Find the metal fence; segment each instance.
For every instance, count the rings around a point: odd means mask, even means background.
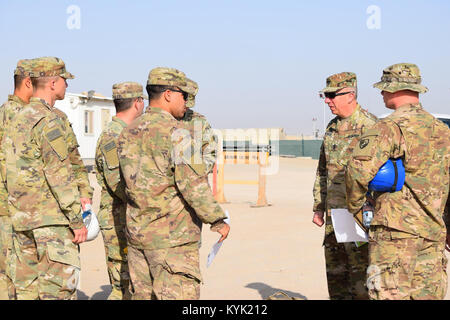
[[[310,157],[313,159],[318,159],[320,154],[320,148],[323,140],[279,140],[277,141],[270,141],[270,148],[271,155],[287,156],[296,157]],[[224,149],[228,149],[229,150],[234,148],[239,149],[247,149],[254,150],[258,148],[258,146],[253,144],[249,141],[224,141],[223,144]]]

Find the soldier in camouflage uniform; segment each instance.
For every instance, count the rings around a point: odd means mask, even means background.
[[[381,120],[371,129],[364,133],[354,151],[348,165],[348,174],[346,178],[348,210],[354,214],[358,213],[363,205],[368,185],[382,165],[390,158],[402,158],[406,173],[405,183],[401,191],[380,193],[375,194],[376,206],[369,232],[369,268],[367,272],[370,299],[443,299],[446,293],[447,283],[446,267],[447,261],[444,252],[446,237],[446,227],[443,217],[444,208],[448,205],[450,152],[450,129],[423,109],[419,99],[419,93],[425,93],[428,89],[422,85],[419,69],[415,64],[401,63],[384,68],[381,80],[373,86],[381,90],[386,107],[395,110],[392,114]]]
[[[201,167],[191,162],[189,157],[182,154],[183,148],[178,148],[178,141],[188,139],[183,123],[175,119],[184,117],[186,100],[190,90],[184,72],[170,68],[156,68],[150,71],[147,86],[150,103],[144,114],[122,131],[118,149],[120,166],[126,186],[127,203],[126,224],[126,233],[128,245],[128,259],[130,274],[130,289],[133,299],[198,299],[200,292],[199,246],[202,222],[211,224],[211,230],[221,233],[221,242],[228,236],[229,226],[223,221],[226,217],[225,213],[214,199]]]
[[[66,79],[72,79],[73,75],[66,71],[64,61],[53,57],[45,57],[32,60],[30,76],[33,84],[33,95],[28,105],[20,109],[5,129],[1,151],[4,162],[1,172],[5,174],[6,187],[8,192],[8,207],[13,227],[13,254],[16,266],[13,281],[16,289],[17,299],[76,299],[76,289],[79,279],[80,265],[78,244],[86,240],[87,232],[82,220],[79,192],[70,161],[64,130],[64,123],[54,111],[54,101],[63,99],[67,85]]]
[[[8,194],[6,188],[5,181],[2,179],[0,186],[0,300],[15,299],[14,287],[12,281],[11,267],[10,254],[12,247],[12,227],[11,220],[9,216],[8,205]],[[0,146],[2,140],[5,128],[15,115],[20,110],[28,103],[33,93],[33,89],[30,76],[29,75],[31,71],[30,64],[30,60],[25,59],[19,61],[14,72],[14,94],[8,96],[8,101],[3,104],[0,108]],[[0,159],[0,162],[4,163],[4,159]],[[4,164],[0,166],[4,169]],[[6,176],[3,172],[2,177]]]
[[[356,99],[357,82],[355,73],[344,72],[327,77],[326,85],[321,94],[331,111],[336,117],[330,121],[326,129],[322,145],[313,192],[314,198],[314,213],[313,222],[319,226],[324,225],[324,216],[326,212],[324,246],[329,297],[333,299],[368,299],[367,290],[365,286],[365,276],[368,263],[368,248],[367,244],[360,246],[352,242],[346,243],[337,243],[331,220],[331,209],[346,208],[345,187],[344,178],[346,165],[349,158],[349,154],[359,137],[376,122],[376,117],[360,107]]]
[[[100,135],[97,144],[95,161],[97,170],[97,180],[102,189],[98,218],[105,246],[106,260],[112,291],[107,300],[129,300],[129,276],[127,260],[127,246],[125,234],[126,214],[126,201],[124,185],[120,178],[119,160],[117,152],[118,138],[123,129],[142,113],[144,108],[144,98],[142,85],[134,82],[123,82],[125,83],[114,84],[112,89],[114,102],[116,110],[116,115]]]
[[[186,104],[187,109],[183,118],[181,119],[185,125],[185,128],[190,131],[193,143],[191,151],[194,156],[193,160],[197,163],[205,165],[205,175],[211,173],[216,161],[217,138],[212,129],[205,116],[190,109],[195,105],[195,98],[198,92],[198,86],[196,82],[190,79],[187,79],[188,88],[191,93],[188,96]]]

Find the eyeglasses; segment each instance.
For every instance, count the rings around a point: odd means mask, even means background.
[[[181,90],[169,89],[171,91],[178,92],[182,93],[183,97],[183,98],[186,102],[188,98],[188,93],[185,92]]]
[[[320,98],[324,99],[326,98],[333,99],[337,96],[343,95],[351,93],[354,93],[354,91],[350,91],[341,93],[332,92],[328,92],[322,93],[324,92],[319,93]]]

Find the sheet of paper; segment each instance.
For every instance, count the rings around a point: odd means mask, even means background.
[[[368,237],[366,233],[355,221],[352,214],[346,209],[331,209],[331,216],[337,242],[341,243],[344,242],[365,241],[366,242],[368,241]]]
[[[216,242],[213,246],[207,258],[207,267],[209,267],[217,254],[223,243],[223,241],[221,242]],[[230,217],[228,211],[225,211],[225,213],[227,217],[228,218],[223,221],[226,222],[228,224],[230,224]]]

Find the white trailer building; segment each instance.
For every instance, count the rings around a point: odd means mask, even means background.
[[[79,143],[79,151],[82,158],[86,165],[90,165],[94,164],[96,144],[101,132],[110,121],[115,114],[115,109],[112,98],[104,96],[93,91],[90,91],[79,94],[71,93],[66,93],[65,99],[56,102],[54,106],[66,113]]]

